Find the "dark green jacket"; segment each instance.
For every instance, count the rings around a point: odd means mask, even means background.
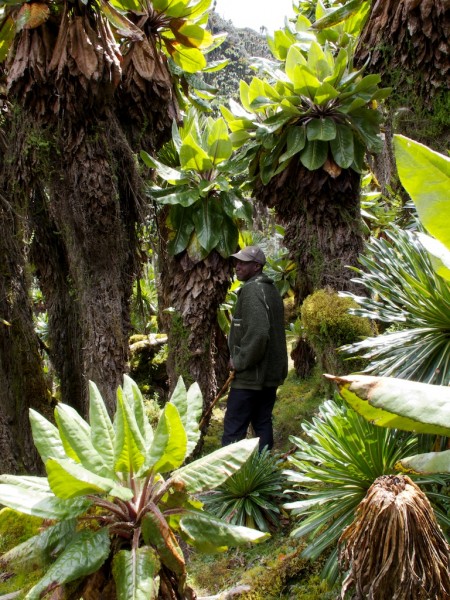
[[[282,299],[272,280],[262,272],[245,282],[238,292],[238,298],[232,320],[229,338],[229,345],[230,353],[235,369],[235,377],[232,383],[232,387],[240,389],[261,389],[265,387],[277,387],[283,382],[287,375],[288,363],[285,333],[284,310]]]

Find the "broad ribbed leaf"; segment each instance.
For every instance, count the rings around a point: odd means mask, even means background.
[[[205,150],[197,143],[192,135],[188,134],[183,140],[183,144],[180,150],[180,157],[181,167],[185,170],[193,170],[201,173],[212,169],[213,165],[212,161]]]
[[[34,568],[38,565],[42,565],[48,562],[52,562],[54,556],[58,554],[62,549],[72,538],[76,531],[77,519],[66,519],[43,529],[42,532],[28,539],[2,555],[2,560],[6,563],[11,563],[15,566],[19,565],[23,569],[29,566]]]
[[[57,519],[74,518],[85,512],[91,504],[91,502],[83,498],[72,500],[64,500],[56,497],[52,494],[34,491],[30,494],[30,490],[14,485],[6,484],[0,484],[0,503],[8,507],[23,513],[45,519]]]
[[[290,127],[287,134],[286,143],[286,150],[280,157],[280,162],[284,162],[299,152],[304,148],[306,141],[306,131],[305,127],[301,126]]]
[[[361,375],[351,375],[343,377],[326,376],[336,382],[343,398],[360,414],[368,420],[379,426],[439,435],[450,436],[450,387],[433,385],[387,377],[376,377]]]
[[[175,27],[173,21],[171,28],[176,40],[188,48],[204,48],[210,45],[213,40],[211,33],[198,25],[191,23],[188,24],[180,19],[179,22],[182,23],[180,27]]]
[[[101,477],[68,459],[64,460],[60,459],[49,459],[46,464],[49,484],[54,494],[60,498],[65,499],[70,499],[79,496],[98,493],[111,495],[126,501],[133,497],[133,493],[130,489],[123,487],[117,482],[111,479],[105,477]]]
[[[143,397],[138,386],[132,378],[125,374],[124,377],[123,394],[129,405],[133,409],[136,420],[137,426],[143,437],[144,441],[146,447],[150,445],[153,439],[153,431],[148,418],[146,414]]]
[[[205,57],[201,51],[196,48],[180,48],[171,55],[175,63],[182,69],[188,73],[194,73],[201,70],[205,67],[207,63]]]
[[[70,448],[75,454],[75,460],[83,465],[86,469],[103,476],[109,476],[111,472],[102,456],[96,450],[91,440],[91,431],[90,427],[73,408],[60,402],[55,409],[55,418],[61,438],[67,453],[71,459]]]
[[[223,258],[227,258],[233,253],[237,246],[239,237],[239,232],[238,228],[236,224],[232,219],[225,215],[223,219],[220,239],[219,240],[215,248]]]
[[[360,0],[351,0],[343,5],[329,11],[326,15],[315,21],[312,25],[313,29],[321,30],[330,28],[341,23],[355,14],[361,11],[364,3]]]
[[[418,231],[417,236],[422,244],[430,254],[430,258],[436,273],[448,281],[450,280],[450,246],[448,247],[443,244],[438,240]]]
[[[208,154],[212,158],[214,166],[231,157],[232,153],[232,147],[227,126],[224,120],[220,118],[215,121],[208,132],[208,137],[207,141],[208,145]]]
[[[141,150],[140,152],[140,156],[144,163],[149,167],[156,170],[159,177],[172,184],[183,184],[189,181],[185,174],[173,168],[167,166],[163,164],[151,156],[145,151]]]
[[[191,206],[197,202],[200,198],[199,189],[181,189],[157,197],[157,201],[161,204],[168,205],[179,205],[185,208]]]
[[[107,467],[109,474],[113,474],[114,464],[114,431],[112,423],[104,402],[96,384],[91,381],[89,383],[89,394],[90,398],[89,411],[89,420],[91,428],[91,440],[95,449],[102,458]],[[61,458],[58,455],[53,458]]]
[[[352,164],[355,158],[354,153],[353,133],[349,127],[341,124],[337,124],[336,129],[336,134],[334,139],[330,141],[330,147],[336,164],[345,169],[349,168]]]
[[[194,493],[214,489],[239,469],[246,461],[258,445],[258,438],[248,439],[226,446],[179,469],[172,474],[173,478],[178,481],[182,481],[185,485],[188,492]]]
[[[438,153],[419,143],[399,135],[394,135],[395,154],[398,172],[402,184],[414,202],[421,221],[427,231],[450,249],[450,228],[448,224],[450,220],[450,197],[449,193],[450,175],[450,157]]]
[[[155,432],[153,442],[147,455],[145,461],[142,471],[145,473],[151,469],[155,472],[168,472],[180,466],[185,459],[187,447],[187,437],[179,414],[175,404],[167,403],[162,412]]]
[[[203,408],[203,399],[201,391],[197,383],[192,384],[187,392],[181,376],[178,380],[177,385],[170,399],[170,403],[174,405],[177,409],[185,431],[187,436],[187,456],[191,453],[195,447],[200,436],[200,431],[198,426]]]
[[[100,0],[102,12],[106,17],[111,25],[116,29],[119,30],[122,37],[126,37],[134,41],[138,41],[144,39],[144,32],[124,15],[120,11],[116,10],[112,4],[106,0]]]
[[[130,550],[122,550],[114,555],[113,564],[113,575],[116,587],[117,600],[157,600],[159,589],[159,579],[157,576],[160,568],[160,564],[155,551],[149,546]]]
[[[186,540],[202,552],[211,552],[224,551],[231,547],[235,547],[249,542],[258,543],[266,540],[271,535],[254,529],[241,526],[231,525],[222,520],[202,512],[187,511],[187,514],[183,515],[180,521],[180,528]]]
[[[201,245],[208,253],[214,249],[220,239],[220,235],[223,218],[223,213],[219,204],[214,199],[210,198],[203,201],[200,209],[194,212],[192,216],[196,234]]]
[[[118,394],[117,408],[114,421],[115,439],[115,471],[126,473],[137,473],[144,462],[145,450],[144,439],[138,429],[134,415],[125,401],[119,387]]]
[[[16,31],[15,25],[15,21],[9,16],[1,22],[0,35],[0,62],[3,62],[7,56]]]
[[[401,460],[397,463],[396,467],[404,471],[416,473],[428,474],[441,473],[450,473],[450,450],[445,450],[447,451],[426,453],[405,458]]]
[[[19,487],[25,490],[29,490],[32,494],[36,491],[42,493],[51,494],[50,486],[46,477],[28,476],[21,476],[6,474],[2,474],[4,475],[0,475],[0,483],[4,483],[14,485]]]
[[[308,58],[307,63],[309,68],[316,76],[321,82],[328,76],[332,73],[332,69],[324,53],[322,47],[315,41],[310,44],[310,47],[308,53]]]
[[[60,585],[71,582],[95,572],[99,569],[108,557],[110,549],[110,542],[107,528],[95,532],[87,530],[81,531],[68,545],[46,572],[44,576],[28,593],[25,597],[25,600],[40,600],[42,594],[50,584],[55,584]]]
[[[58,429],[50,422],[36,411],[32,409],[29,410],[30,421],[34,443],[44,463],[49,457],[62,458],[66,458],[67,456]]]
[[[321,167],[325,162],[327,158],[328,152],[328,144],[327,142],[315,140],[316,141],[308,141],[304,149],[300,154],[300,159],[303,165],[309,170],[315,170]]]
[[[175,536],[166,520],[159,510],[155,509],[156,510],[147,512],[142,521],[142,534],[144,541],[155,549],[162,564],[179,577],[185,577],[186,573],[186,566],[184,556]]]
[[[173,232],[168,244],[169,253],[174,256],[185,250],[189,243],[191,235],[194,230],[194,224],[192,220],[192,211],[188,211],[186,208],[177,205],[172,207],[169,214],[168,223]]]
[[[306,127],[306,133],[308,141],[319,140],[326,141],[333,140],[336,135],[336,124],[332,119],[328,118],[315,118],[308,123]]]

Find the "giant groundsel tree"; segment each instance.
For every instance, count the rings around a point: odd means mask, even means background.
[[[202,50],[215,42],[205,28],[210,1],[184,0],[175,4],[162,0],[146,3],[132,0],[121,3],[95,0],[80,3],[47,1],[43,3],[7,2],[0,15],[0,61],[4,63],[4,82],[11,108],[2,114],[8,125],[8,142],[3,163],[2,188],[4,196],[29,229],[31,242],[30,255],[43,292],[49,317],[50,339],[49,353],[60,381],[62,398],[85,414],[87,410],[87,379],[99,381],[108,406],[112,411],[115,404],[115,391],[125,366],[129,325],[129,303],[134,275],[139,271],[140,257],[137,242],[137,231],[146,213],[145,198],[135,154],[143,138],[152,153],[170,137],[172,120],[180,120],[176,84],[207,64]],[[176,77],[170,72],[169,63],[178,69]],[[8,387],[11,393],[18,388],[12,380]],[[20,404],[18,397],[12,404]]]
[[[234,145],[241,148],[242,158],[249,163],[251,185],[258,199],[275,208],[278,217],[286,227],[285,243],[298,266],[298,302],[317,289],[327,286],[337,289],[352,289],[350,265],[355,265],[362,246],[359,191],[360,175],[364,168],[366,152],[374,153],[382,149],[379,133],[381,115],[377,108],[377,102],[387,96],[390,90],[378,88],[380,78],[376,75],[364,75],[364,67],[358,70],[353,67],[354,43],[367,15],[369,2],[347,11],[326,9],[319,1],[316,8],[314,24],[305,15],[299,14],[295,24],[275,33],[269,44],[276,62],[263,61],[259,66],[259,75],[248,84],[241,82],[241,106],[230,101],[230,109],[222,106],[222,112],[229,124]]]

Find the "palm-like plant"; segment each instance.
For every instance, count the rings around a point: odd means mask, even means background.
[[[353,521],[355,510],[376,478],[393,472],[395,463],[416,449],[417,439],[414,435],[378,428],[367,422],[353,411],[330,399],[320,407],[318,415],[309,423],[304,423],[302,427],[308,438],[291,437],[297,449],[289,459],[294,469],[285,472],[294,488],[291,493],[298,494],[304,499],[287,503],[285,507],[292,510],[292,515],[304,517],[290,535],[298,537],[305,537],[309,542],[303,554],[313,561],[326,550],[331,550],[323,570],[323,576],[333,580],[337,577],[337,542],[345,527]]]
[[[265,531],[272,529],[279,524],[279,506],[283,497],[282,474],[279,463],[279,458],[271,454],[266,448],[262,452],[254,452],[240,470],[229,478],[212,493],[204,497],[205,507],[211,512],[227,522],[237,525],[243,525]]]
[[[371,239],[364,254],[359,259],[363,269],[355,269],[359,275],[355,280],[369,292],[368,297],[349,294],[359,304],[359,308],[349,309],[352,313],[388,324],[392,327],[380,336],[368,338],[341,348],[345,354],[357,354],[371,360],[364,372],[439,384],[447,384],[450,378],[450,289],[446,281],[436,273],[429,254],[421,242],[421,234],[401,230],[393,226],[383,239]]]

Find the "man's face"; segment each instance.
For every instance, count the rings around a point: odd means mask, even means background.
[[[252,261],[242,261],[236,258],[235,263],[235,268],[236,276],[239,281],[246,281],[261,271],[262,268],[260,264]]]

